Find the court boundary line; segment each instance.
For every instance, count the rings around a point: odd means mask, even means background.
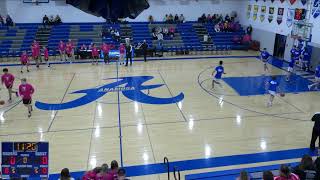
[[[42,132],[43,133],[56,133],[61,132],[80,131],[88,131],[94,129],[93,127],[89,128],[85,128],[71,129],[66,129],[54,130]],[[259,117],[269,116],[287,114],[299,114],[303,112],[286,112],[288,113],[284,113],[266,114],[260,114],[254,115],[242,116],[242,118],[246,118]],[[218,117],[198,119],[192,120],[195,121],[214,121],[228,119],[237,118],[234,116],[229,116],[227,117]],[[158,122],[143,124],[141,125],[146,125],[150,126],[157,125],[168,124],[187,123],[184,121],[170,121],[166,122]],[[39,132],[26,132],[24,133],[8,134],[0,135],[0,137],[11,136],[27,135],[32,134],[39,134]],[[105,129],[118,128],[118,125],[113,125],[115,126],[101,126],[100,129]],[[122,127],[133,127],[138,126],[135,124],[125,124],[127,125],[122,125]],[[309,120],[296,120],[303,122]],[[275,117],[280,119],[282,118],[280,117]],[[281,119],[288,120],[283,118],[286,118],[284,117]]]
[[[92,147],[92,141],[93,133],[95,128],[94,127],[96,119],[97,109],[98,104],[96,101],[95,111],[93,117],[92,126],[90,138],[88,153],[87,163],[85,164],[88,166],[86,166],[88,170],[89,165],[89,161]]]
[[[76,74],[77,73],[73,73],[73,75],[69,83],[63,96],[60,102],[60,104],[62,103],[66,95],[67,94],[70,87],[73,81]],[[55,114],[51,121],[47,130],[47,132],[50,132],[51,126],[52,126],[59,111],[58,109],[55,113]]]
[[[183,57],[178,57],[154,58],[149,58],[148,61],[152,61],[167,60],[197,60],[210,59],[214,59],[225,58],[223,59],[232,58],[256,58],[260,56],[254,55],[250,55],[244,56],[238,55],[240,56],[201,56]],[[79,61],[73,61],[72,63],[68,62],[63,62],[55,61],[49,62],[50,65],[54,65],[71,64],[83,64],[92,63],[92,61],[90,60],[85,60]],[[21,64],[19,63],[10,63],[8,64],[0,64],[0,67],[11,66],[21,66]],[[142,59],[137,59],[132,62],[136,61],[140,62],[145,60]],[[100,63],[101,63],[105,62],[102,60],[97,61]],[[28,65],[36,65],[35,63],[31,63]],[[47,65],[45,64],[39,64],[42,65]]]
[[[159,69],[158,72],[160,76],[160,77],[167,88],[168,91],[172,98],[173,96],[174,98],[173,94],[168,85],[164,79]],[[180,112],[180,114],[181,114],[183,119],[184,119],[185,122],[189,122],[188,121],[182,110],[179,108],[178,102],[175,102],[176,106]]]
[[[117,88],[117,99],[118,115],[118,120],[119,136],[120,156],[120,160],[121,166],[122,168],[124,164],[123,163],[123,149],[122,134],[121,117],[121,113],[120,96],[120,90],[121,89]],[[116,65],[116,70],[117,68],[116,74],[117,78],[117,82],[119,82],[119,64],[117,60]]]

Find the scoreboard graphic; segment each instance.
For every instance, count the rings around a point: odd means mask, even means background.
[[[2,178],[5,179],[19,178],[42,179],[48,179],[49,161],[49,142],[2,142],[2,162],[1,166],[2,170]]]

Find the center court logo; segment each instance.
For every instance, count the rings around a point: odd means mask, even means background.
[[[108,93],[120,91],[123,95],[129,99],[142,103],[149,104],[155,104],[160,105],[167,104],[171,104],[179,102],[184,99],[184,94],[182,93],[174,97],[166,98],[160,98],[151,96],[146,94],[141,91],[144,90],[148,90],[158,88],[165,84],[145,85],[141,85],[144,83],[154,78],[153,76],[134,76],[130,77],[110,78],[111,79],[117,79],[118,81],[94,88],[76,91],[70,94],[84,94],[84,96],[74,100],[67,102],[59,104],[53,104],[45,103],[37,101],[35,105],[38,109],[45,110],[63,110],[70,109],[85,105],[94,101],[95,101],[103,96]]]

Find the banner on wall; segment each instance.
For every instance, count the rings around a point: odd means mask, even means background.
[[[253,20],[256,20],[257,19],[258,9],[259,11],[259,6],[258,5],[254,5],[253,16]]]
[[[266,11],[266,6],[261,6],[260,20],[262,23],[265,19]]]
[[[301,0],[301,2],[304,6],[307,2],[307,0]]]
[[[307,13],[306,9],[298,8],[296,8],[295,11],[294,19],[297,20],[304,20],[306,17],[306,11]]]
[[[295,9],[288,9],[287,14],[287,18],[286,23],[288,27],[291,27],[293,25],[293,21],[295,16]]]
[[[314,0],[313,6],[312,9],[312,14],[314,18],[317,18],[320,14],[320,0]]]
[[[295,0],[289,0],[292,6],[296,1],[297,0]]]
[[[284,12],[284,8],[278,8],[277,22],[279,25],[282,23],[283,16]]]
[[[270,24],[273,20],[274,14],[274,7],[269,7],[269,13],[268,20]]]
[[[248,5],[247,12],[247,18],[250,19],[251,13],[252,5]]]

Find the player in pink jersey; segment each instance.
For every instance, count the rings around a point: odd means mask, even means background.
[[[44,60],[45,60],[48,66],[49,67],[50,67],[49,58],[49,53],[48,48],[44,46],[43,49]]]
[[[21,73],[23,73],[23,67],[26,67],[28,73],[29,71],[28,67],[29,65],[29,59],[28,55],[26,51],[23,51],[23,52],[20,58],[21,64]]]
[[[4,74],[2,75],[1,80],[2,84],[4,84],[8,90],[9,96],[9,101],[13,100],[12,99],[12,94],[15,93],[18,98],[18,94],[17,91],[13,91],[12,88],[14,83],[15,77],[10,73],[9,73],[7,68],[4,68],[3,71]]]
[[[68,61],[70,57],[70,63],[72,63],[73,53],[74,53],[73,50],[74,46],[73,48],[73,44],[71,40],[70,38],[69,40],[66,44],[66,50],[65,50],[67,55]]]
[[[39,43],[35,40],[34,39],[31,49],[32,47],[32,56],[34,60],[36,63],[36,67],[39,68],[40,62],[39,64],[39,59],[41,62],[40,51],[40,47]]]
[[[119,47],[120,56],[119,59],[120,65],[125,63],[125,47],[123,43],[121,43]]]
[[[109,56],[110,46],[108,44],[104,43],[103,42],[101,49],[103,51],[104,57],[104,61],[105,63],[109,63]]]
[[[34,89],[32,85],[28,83],[27,82],[26,78],[22,78],[24,79],[21,79],[21,84],[19,86],[19,93],[22,99],[23,103],[28,109],[28,116],[30,119],[31,115],[32,110],[33,112],[32,103],[31,105],[32,101],[32,96],[35,90]]]
[[[66,49],[64,42],[62,41],[60,41],[58,47],[59,52],[60,56],[60,57],[61,62],[64,58],[66,61],[65,54],[65,47]]]
[[[96,44],[92,44],[91,51],[92,49],[91,55],[92,53],[92,64],[93,66],[95,62],[97,66],[98,65],[98,61],[99,53],[98,48],[94,45]]]

